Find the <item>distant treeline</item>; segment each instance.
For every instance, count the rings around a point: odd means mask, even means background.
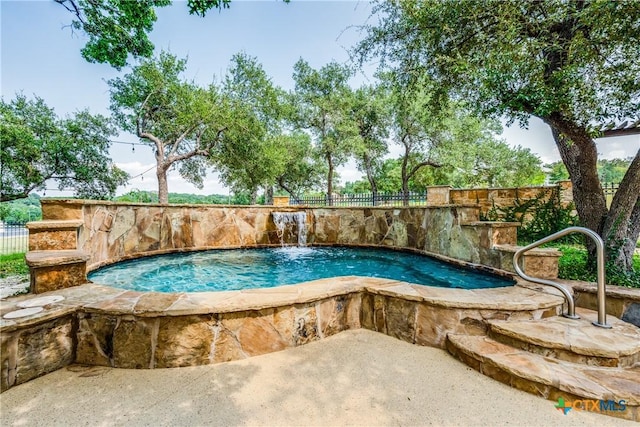
[[[40,196],[36,194],[31,194],[26,198],[16,200],[9,202],[4,202],[0,203],[0,220],[7,224],[23,224],[30,221],[36,221],[41,220],[42,216],[40,201]]]
[[[174,204],[221,204],[244,205],[250,204],[250,195],[243,193],[227,195],[214,194],[212,195],[201,195],[185,193],[169,193],[169,203]],[[153,191],[148,191],[134,190],[121,196],[116,196],[113,201],[130,202],[153,203],[158,203],[158,193]],[[258,197],[257,204],[264,204],[264,197]]]

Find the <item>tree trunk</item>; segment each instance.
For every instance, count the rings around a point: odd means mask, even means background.
[[[299,203],[299,198],[296,193],[285,184],[281,177],[278,178],[278,183],[279,187],[289,193],[290,197],[293,198],[296,203]]]
[[[550,126],[562,159],[569,173],[573,186],[573,199],[582,225],[596,232],[603,238],[605,245],[605,255],[607,262],[627,271],[631,270],[633,253],[640,231],[640,150],[629,168],[612,202],[611,209],[607,209],[605,196],[599,181],[597,170],[597,152],[596,145],[585,129],[558,115],[553,115],[545,120]],[[595,266],[595,245],[588,239],[587,244],[589,253],[590,265]]]
[[[273,205],[274,190],[273,185],[269,185],[266,187],[265,196],[265,204],[268,205]]]
[[[158,198],[160,204],[168,204],[168,193],[167,170],[168,168],[163,165],[158,165],[156,173],[157,178],[158,182]]]
[[[378,194],[377,183],[373,173],[371,163],[371,159],[367,156],[365,156],[364,162],[367,179],[371,187],[372,193],[372,203],[374,207],[378,204],[378,200],[377,196]]]
[[[329,206],[333,206],[333,178],[334,168],[331,154],[327,153],[325,156],[328,164],[328,171],[327,178],[328,176],[327,189],[327,202]]]
[[[408,157],[409,153],[407,149],[403,158],[401,170],[402,189],[403,197],[403,205],[408,207],[409,203],[409,189],[408,182],[410,177],[407,170],[408,166]]]
[[[609,262],[618,269],[630,271],[633,265],[633,255],[640,231],[640,149],[629,167],[612,201],[603,229],[603,237],[606,237]]]

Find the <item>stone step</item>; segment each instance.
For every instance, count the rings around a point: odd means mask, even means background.
[[[29,267],[31,279],[30,288],[30,292],[35,293],[41,293],[64,288],[83,284],[87,282],[86,269],[86,264],[90,257],[90,255],[82,251],[76,250],[61,250],[55,251],[44,250],[42,251],[30,251],[25,255],[26,263]]]
[[[574,408],[598,411],[606,415],[637,421],[640,421],[640,367],[627,368],[592,366],[563,361],[517,349],[482,335],[448,335],[447,340],[447,351],[471,367],[488,376],[518,389],[541,396],[547,399],[574,405]]]
[[[534,248],[524,253],[522,257],[522,267],[525,273],[532,277],[554,280],[558,278],[558,260],[563,254],[555,248]],[[513,272],[515,271],[513,265],[513,255],[523,247],[512,244],[493,244],[492,249],[500,253],[501,259],[500,264],[502,269]]]
[[[30,222],[25,225],[29,232],[29,251],[64,250],[73,250],[77,249],[79,228],[83,225],[83,220],[43,220],[45,221]]]
[[[597,312],[585,309],[577,308],[576,312],[581,318],[577,320],[570,319],[563,317],[552,317],[536,320],[515,320],[509,321],[495,320],[489,321],[489,336],[497,341],[522,350],[566,361],[590,365],[617,367],[630,367],[640,363],[640,328],[611,316],[607,316],[607,322],[612,328],[606,329],[594,326],[591,322],[597,320]]]

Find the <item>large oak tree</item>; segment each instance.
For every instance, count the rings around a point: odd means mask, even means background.
[[[214,148],[223,142],[228,135],[235,133],[228,126],[235,122],[236,106],[224,93],[220,88],[213,84],[206,88],[201,87],[191,81],[185,80],[182,76],[186,66],[186,60],[179,59],[170,53],[162,52],[157,59],[145,60],[122,78],[113,79],[108,82],[111,89],[111,109],[116,123],[124,130],[134,134],[153,148],[156,161],[156,174],[158,181],[158,195],[160,203],[168,203],[168,190],[167,173],[173,167],[177,167],[181,176],[201,189],[206,170],[209,166],[208,159]]]
[[[51,108],[40,98],[29,99],[23,95],[17,95],[15,99],[8,102],[2,99],[0,103],[0,202],[26,198],[32,191],[45,190],[48,185],[56,185],[61,190],[72,190],[77,197],[102,199],[112,197],[117,187],[126,183],[128,175],[114,165],[109,156],[110,138],[116,134],[115,129],[110,120],[100,115],[92,115],[86,110],[77,112],[70,117],[59,118]]]
[[[378,3],[379,24],[368,27],[368,35],[356,49],[363,59],[381,55],[384,65],[402,69],[406,76],[427,75],[476,107],[483,114],[495,117],[505,116],[526,126],[529,116],[539,117],[551,127],[555,141],[573,184],[575,205],[582,224],[600,234],[605,241],[609,266],[632,272],[632,256],[640,231],[640,152],[634,157],[609,208],[606,204],[596,168],[598,154],[593,138],[598,136],[597,124],[624,118],[639,119],[640,104],[640,1],[526,1],[469,0],[462,2],[432,1],[393,1]]]
[[[351,104],[353,92],[347,82],[353,73],[349,68],[334,61],[327,64],[319,69],[314,69],[305,60],[301,59],[294,65],[293,77],[295,84],[294,96],[296,109],[298,113],[295,121],[297,126],[310,132],[314,139],[316,154],[325,161],[327,173],[326,178],[328,204],[332,205],[333,182],[337,167],[345,163],[353,152],[359,138],[358,128],[351,114]]]

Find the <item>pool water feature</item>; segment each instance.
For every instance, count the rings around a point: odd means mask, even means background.
[[[476,289],[502,287],[513,285],[513,281],[475,270],[459,267],[419,254],[382,249],[337,247],[283,247],[279,248],[219,250],[164,255],[121,262],[89,273],[89,279],[93,282],[130,290],[164,292],[196,292],[268,288],[339,276],[359,276],[384,278],[423,285],[447,288]]]
[[[303,211],[298,212],[272,212],[272,218],[276,227],[278,236],[280,240],[281,245],[284,246],[285,237],[285,233],[287,230],[291,230],[291,234],[297,234],[297,246],[306,246],[307,242],[306,213]]]

